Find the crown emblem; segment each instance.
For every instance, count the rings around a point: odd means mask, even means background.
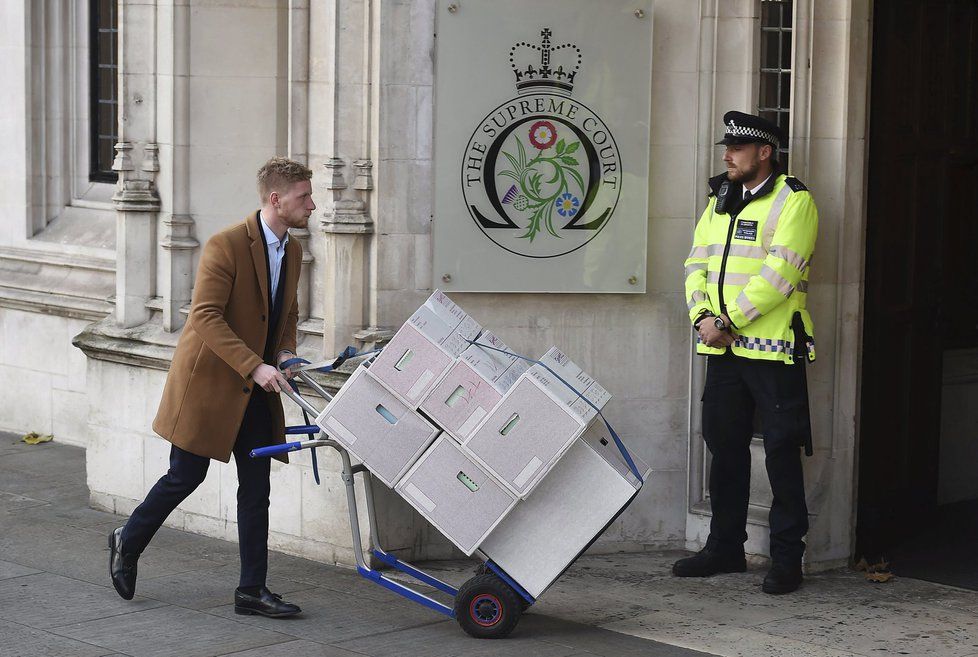
[[[542,39],[540,45],[519,42],[510,49],[510,64],[516,77],[516,88],[521,92],[542,87],[556,88],[569,94],[573,89],[574,80],[581,63],[581,52],[577,45],[569,43],[553,46],[551,42],[552,31],[545,27],[541,32]]]

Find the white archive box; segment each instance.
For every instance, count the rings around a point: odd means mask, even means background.
[[[584,421],[568,407],[550,393],[533,377],[524,373],[463,445],[464,449],[517,496],[526,497],[570,445],[585,429]]]
[[[530,366],[530,362],[514,355],[509,355],[501,351],[513,352],[505,343],[489,330],[484,330],[473,343],[461,354],[460,358],[469,364],[487,380],[500,394],[504,394],[514,385],[517,380]]]
[[[484,539],[515,506],[518,500],[488,473],[463,452],[455,442],[443,434],[432,445],[417,461],[396,486],[395,490],[420,513],[467,555],[471,555]]]
[[[364,364],[358,368],[316,420],[318,426],[366,465],[369,470],[388,487],[392,487],[439,434],[439,430],[400,400],[372,376],[368,367]]]
[[[418,408],[424,412],[447,433],[461,443],[469,436],[502,398],[502,394],[464,360],[456,360],[454,364],[423,400]]]
[[[441,427],[459,442],[464,442],[526,369],[525,361],[482,346],[486,345],[508,351],[509,347],[489,331],[483,331],[474,344],[470,345],[455,362],[441,380],[433,387],[419,407]]]
[[[407,403],[415,408],[429,390],[459,356],[479,334],[481,326],[448,298],[437,290],[403,325],[376,359],[372,367],[372,374]]]
[[[533,596],[538,598],[624,509],[641,487],[625,461],[603,422],[596,422],[577,440],[541,482],[530,497],[522,501],[493,531],[479,549]],[[644,481],[650,476],[650,467],[633,454],[632,459]]]
[[[528,369],[528,373],[541,383],[555,396],[567,405],[589,425],[597,415],[597,411],[580,396],[585,398],[600,410],[607,404],[612,395],[572,361],[558,347],[552,346],[540,360],[569,384],[582,394],[581,396],[558,379],[549,371],[538,363]]]

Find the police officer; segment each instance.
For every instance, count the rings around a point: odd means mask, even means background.
[[[712,456],[709,481],[712,515],[709,539],[703,551],[674,563],[673,574],[683,577],[700,577],[747,570],[744,555],[751,461],[749,449],[756,411],[764,441],[766,467],[774,498],[769,515],[771,567],[761,586],[766,593],[781,594],[796,590],[802,582],[801,565],[808,525],[800,447],[812,454],[805,366],[815,358],[812,322],[806,307],[810,263],[817,234],[817,210],[811,194],[801,182],[784,174],[778,160],[778,148],[785,140],[777,125],[758,116],[732,111],[724,114],[725,173],[710,179],[710,200],[696,227],[692,249],[685,263],[685,291],[691,320],[697,335],[697,353],[708,356],[702,422],[703,436]]]

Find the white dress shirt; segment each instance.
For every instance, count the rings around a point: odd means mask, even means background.
[[[273,307],[275,300],[280,278],[282,261],[284,260],[286,246],[289,240],[288,231],[281,241],[264,221],[259,212],[259,220],[266,239],[267,251],[271,286],[270,293]]]
[[[749,192],[752,198],[756,196],[759,190],[763,187],[773,174],[771,174],[763,181],[758,185],[750,190],[745,189],[744,188],[742,192],[744,198],[747,194]]]

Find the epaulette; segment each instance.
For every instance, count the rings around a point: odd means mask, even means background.
[[[786,177],[785,180],[786,185],[794,192],[808,191],[807,188],[801,181],[794,177]]]

